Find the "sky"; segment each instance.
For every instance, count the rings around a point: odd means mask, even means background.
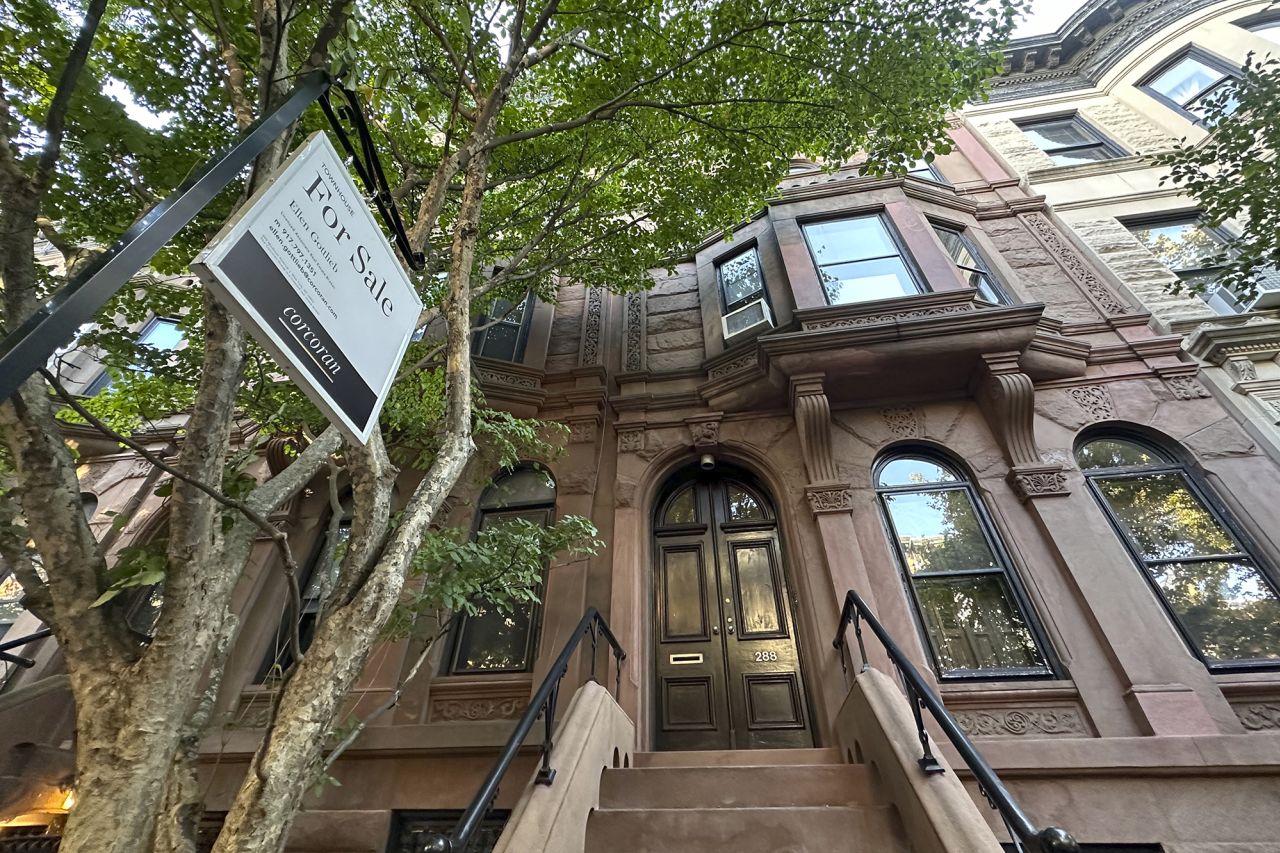
[[[1020,22],[1013,34],[1014,39],[1052,33],[1083,5],[1077,0],[1032,0],[1030,12]]]

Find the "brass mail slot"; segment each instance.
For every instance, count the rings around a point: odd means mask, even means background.
[[[670,654],[669,661],[671,665],[693,664],[699,664],[703,663],[703,653],[684,653],[680,654]]]

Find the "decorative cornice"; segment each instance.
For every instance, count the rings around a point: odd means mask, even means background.
[[[1211,364],[1220,365],[1230,357],[1244,355],[1272,356],[1280,353],[1280,320],[1264,317],[1255,317],[1241,325],[1224,326],[1210,323],[1201,324],[1187,339],[1184,347],[1191,356]]]
[[[798,309],[795,313],[803,331],[822,331],[894,324],[906,321],[958,314],[976,313],[978,309],[974,303],[976,291],[965,289],[922,294],[855,304],[803,309]]]

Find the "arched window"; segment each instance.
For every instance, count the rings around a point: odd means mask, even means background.
[[[1128,436],[1108,435],[1091,438],[1079,446],[1074,455],[1094,494],[1190,645],[1212,669],[1236,664],[1280,663],[1280,599],[1274,582],[1190,472],[1159,448]]]
[[[527,671],[532,668],[540,610],[539,605],[517,606],[512,612],[502,613],[481,598],[475,614],[462,616],[457,629],[449,658],[449,671],[454,674]],[[500,477],[482,493],[478,507],[477,531],[514,519],[524,519],[541,524],[551,523],[556,495],[554,484],[545,471],[529,467],[520,467]]]
[[[984,514],[975,491],[962,474],[948,464],[923,454],[895,455],[882,463],[876,473],[877,492],[890,534],[926,634],[937,674],[942,678],[1044,676],[1052,672],[1017,593],[1008,560]]]

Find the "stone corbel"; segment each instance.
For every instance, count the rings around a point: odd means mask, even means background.
[[[839,478],[832,454],[830,405],[824,389],[824,375],[819,373],[794,376],[791,381],[792,408],[801,444],[803,459],[810,481],[814,483],[832,483]]]
[[[1021,498],[1068,494],[1065,475],[1060,465],[1046,463],[1043,459],[1034,436],[1034,387],[1030,377],[1020,370],[1017,352],[983,355],[983,365],[977,378],[976,398],[988,421],[998,438],[1011,469],[1008,478]]]
[[[722,413],[713,413],[684,419],[690,433],[690,441],[694,448],[700,452],[710,453],[715,451],[719,444],[719,435]]]
[[[816,515],[827,513],[850,512],[853,506],[853,494],[847,484],[834,482],[814,483],[805,487],[805,494],[812,512]]]

